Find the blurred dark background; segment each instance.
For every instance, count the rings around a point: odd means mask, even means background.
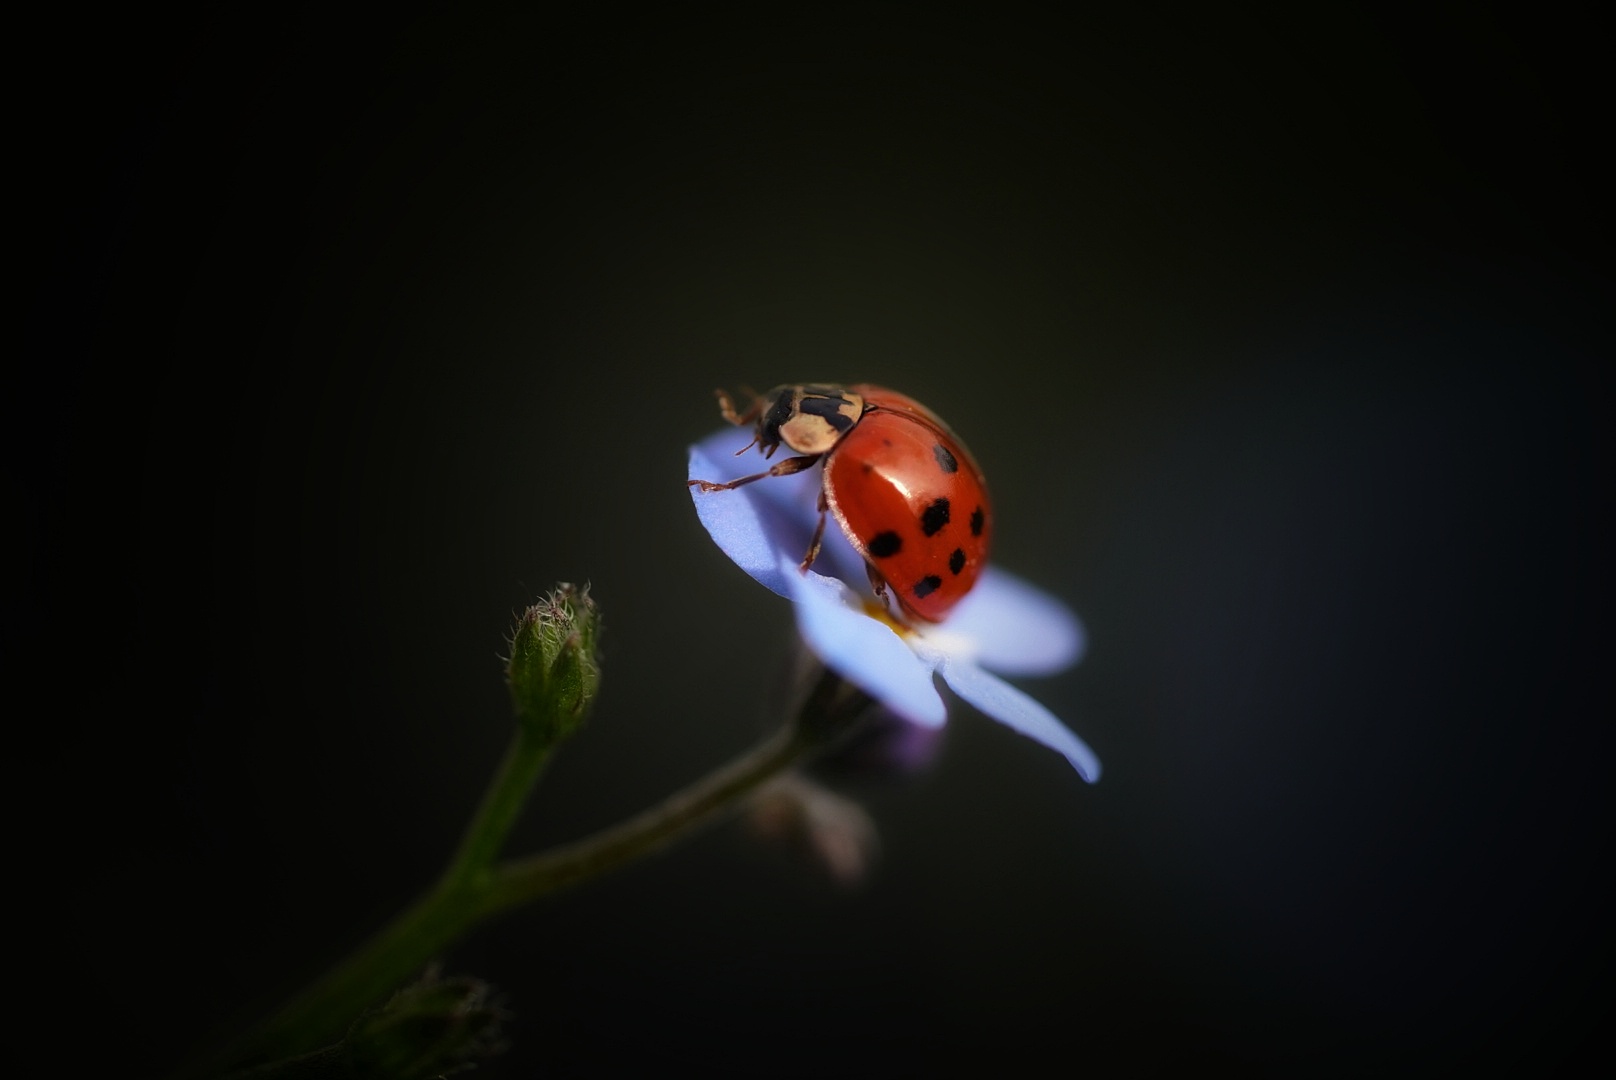
[[[996,486],[999,561],[1071,603],[1091,632],[1090,654],[1068,674],[1023,684],[1094,745],[1108,771],[1089,788],[1057,757],[956,704],[936,767],[905,783],[851,782],[880,825],[885,855],[860,889],[841,889],[733,824],[478,932],[444,962],[494,982],[512,1013],[507,1055],[475,1076],[586,1075],[666,1066],[785,1074],[1050,1060],[1104,1075],[1228,1064],[1285,1075],[1508,1062],[1541,1074],[1611,1049],[1610,773],[1612,291],[1605,71],[1609,47],[1589,27],[1508,21],[1471,9],[1425,23],[1340,9],[1306,18],[1072,15],[1055,24],[958,22],[937,14],[684,18],[353,20],[290,11],[41,31],[44,68],[14,129],[25,269],[22,359],[8,378],[8,504],[22,568],[5,651],[24,677],[16,767],[43,878],[21,888],[45,903],[61,1010],[134,1074],[165,1071],[259,1015],[408,901],[442,866],[508,738],[500,656],[512,614],[558,581],[589,581],[608,618],[605,690],[592,725],[554,763],[513,843],[528,851],[619,820],[740,751],[773,723],[766,694],[791,638],[789,612],[711,547],[684,493],[684,447],[716,426],[711,388],[806,379],[885,382],[928,402],[964,435]]]

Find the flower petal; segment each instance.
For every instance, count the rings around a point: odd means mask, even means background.
[[[800,545],[805,549],[811,533],[803,533],[800,518],[763,489],[765,485],[784,484],[791,487],[802,482],[803,476],[778,478],[728,491],[705,493],[696,488],[690,489],[698,517],[720,549],[752,577],[781,596],[791,597],[790,585],[781,568],[780,551]],[[738,428],[726,430],[690,448],[688,478],[722,482],[744,475],[747,470],[738,468],[732,453],[746,444],[749,433]]]
[[[865,614],[856,595],[840,581],[812,572],[803,575],[791,563],[783,561],[780,572],[791,582],[799,629],[805,641],[825,664],[903,718],[926,727],[938,727],[946,720],[946,707],[936,687],[932,671],[888,625]]]
[[[1063,670],[1079,659],[1087,642],[1081,622],[1063,603],[1004,570],[992,565],[987,567],[973,590],[960,602],[943,626],[949,635],[960,635],[972,641],[974,661],[987,669],[1009,675],[1047,675]]]
[[[781,596],[792,598],[791,584],[781,568],[782,554],[792,554],[798,560],[807,552],[817,520],[820,471],[816,468],[793,475],[766,478],[733,490],[713,492],[690,489],[698,517],[720,549],[753,578]],[[751,442],[751,428],[726,428],[690,448],[688,479],[725,482],[766,469],[770,463],[757,453],[734,456]],[[851,581],[863,580],[862,561],[830,521],[817,565]]]
[[[993,719],[1063,754],[1085,780],[1092,783],[1098,780],[1101,770],[1099,760],[1091,749],[1046,708],[1016,688],[970,663],[943,657],[938,669],[952,690],[965,700]]]

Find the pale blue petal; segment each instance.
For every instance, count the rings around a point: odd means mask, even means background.
[[[1003,724],[1063,754],[1085,780],[1092,783],[1098,780],[1101,770],[1099,760],[1089,747],[1068,729],[1046,708],[1013,686],[967,662],[943,658],[938,669],[952,690],[982,712]]]
[[[694,487],[690,490],[699,519],[721,549],[753,578],[783,597],[792,598],[791,585],[781,571],[781,559],[788,556],[798,564],[806,553],[818,518],[817,505],[821,473],[816,467],[794,475],[769,477],[733,490],[704,493]],[[735,456],[752,438],[751,428],[726,428],[690,448],[688,478],[724,482],[767,469],[772,462],[754,450]],[[864,580],[862,559],[852,550],[833,519],[828,521],[822,549],[816,567],[856,583]]]
[[[948,633],[970,639],[975,662],[987,669],[1009,675],[1049,675],[1067,668],[1080,657],[1087,643],[1083,628],[1075,614],[1058,600],[1004,570],[992,565],[986,567],[975,588],[959,603],[942,627]]]
[[[932,671],[888,625],[863,613],[857,597],[841,582],[814,572],[802,574],[786,561],[780,571],[791,581],[799,629],[805,641],[826,665],[904,719],[930,728],[943,725],[947,709],[936,687]]]
[[[723,552],[755,579],[783,597],[791,597],[791,587],[781,568],[780,552],[788,549],[805,550],[812,532],[812,523],[804,528],[799,514],[794,513],[784,492],[763,490],[780,486],[790,489],[818,479],[816,472],[787,477],[775,477],[733,490],[705,493],[695,488],[689,488],[700,521]],[[732,456],[752,437],[750,431],[731,427],[690,448],[688,478],[725,482],[767,466],[759,455]]]

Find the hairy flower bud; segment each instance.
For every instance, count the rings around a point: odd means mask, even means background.
[[[518,718],[534,735],[554,744],[574,733],[586,719],[599,688],[600,672],[596,643],[601,624],[600,612],[587,591],[564,582],[542,601],[523,611],[513,632],[507,669],[507,682]]]

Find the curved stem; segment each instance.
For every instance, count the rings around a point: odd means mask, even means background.
[[[483,914],[491,914],[520,905],[605,872],[664,845],[733,804],[797,761],[814,744],[795,727],[786,727],[755,748],[662,802],[630,819],[585,838],[530,857],[509,860],[495,869],[490,889],[483,896]]]
[[[440,882],[441,889],[470,887],[491,868],[554,749],[555,743],[538,739],[527,732],[525,725],[520,724],[496,776],[465,833],[459,848],[449,863]]]
[[[551,746],[518,734],[457,852],[437,885],[271,1019],[249,1043],[238,1063],[294,1057],[336,1042],[363,1011],[376,1005],[442,951],[484,919],[595,876],[672,842],[730,807],[812,751],[841,736],[871,700],[830,671],[824,671],[795,720],[751,750],[637,816],[585,838],[532,856],[490,866],[548,757]]]
[[[518,724],[512,742],[458,849],[438,883],[340,964],[286,1005],[252,1041],[253,1056],[274,1059],[315,1049],[338,1039],[361,1011],[383,999],[482,917],[482,901],[490,886],[490,869],[556,744],[534,735],[526,724]]]
[[[335,1043],[363,1011],[385,999],[442,950],[468,930],[478,917],[475,890],[449,890],[441,886],[422,896],[335,968],[284,1007],[247,1044],[235,1064],[292,1057]]]

